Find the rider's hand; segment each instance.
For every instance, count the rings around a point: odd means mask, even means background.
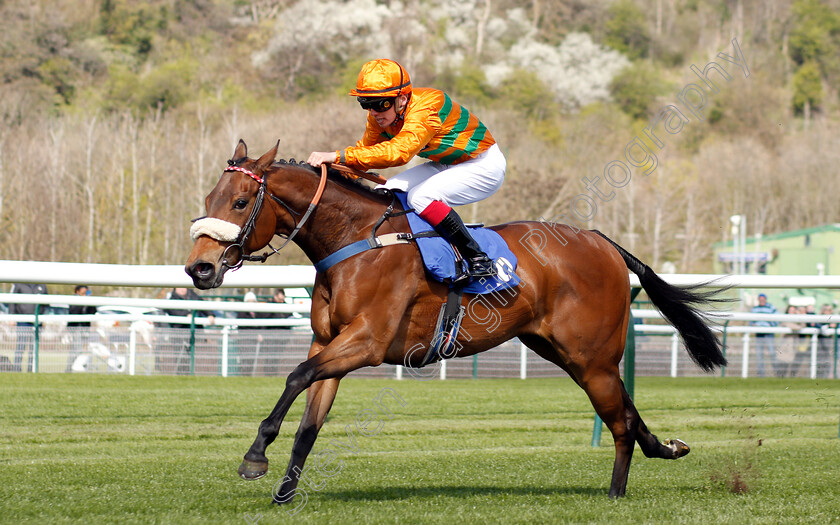
[[[318,167],[325,163],[331,163],[335,162],[336,157],[336,153],[334,152],[312,152],[308,158],[307,163],[314,167]]]

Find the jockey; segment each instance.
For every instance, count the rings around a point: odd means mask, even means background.
[[[312,152],[307,162],[317,167],[324,163],[341,163],[361,170],[378,169],[406,165],[416,154],[431,161],[408,169],[388,180],[384,188],[406,191],[408,204],[442,236],[455,246],[467,262],[469,277],[488,277],[496,274],[495,265],[473,238],[459,216],[451,207],[469,204],[487,198],[499,189],[504,179],[506,159],[490,133],[478,118],[441,91],[429,88],[412,88],[408,72],[394,60],[378,59],[364,64],[358,76],[356,88],[350,92],[368,113],[365,133],[355,146],[332,152]]]

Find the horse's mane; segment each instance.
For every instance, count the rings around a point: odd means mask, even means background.
[[[376,190],[368,185],[364,184],[361,179],[354,179],[349,177],[344,173],[329,167],[327,173],[328,179],[338,184],[351,190],[356,190],[370,197],[381,200],[385,193],[381,190]],[[272,167],[280,168],[286,166],[290,166],[305,169],[319,176],[321,172],[320,167],[313,166],[304,161],[297,161],[293,158],[288,160],[282,159],[273,162]]]

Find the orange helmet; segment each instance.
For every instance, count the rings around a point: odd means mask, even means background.
[[[360,97],[393,97],[411,93],[411,82],[408,72],[398,63],[389,59],[378,59],[364,63],[358,76],[356,88],[350,91],[349,95]]]

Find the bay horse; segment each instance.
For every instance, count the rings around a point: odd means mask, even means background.
[[[707,372],[726,364],[719,341],[705,323],[700,307],[713,299],[713,293],[669,286],[649,267],[595,229],[589,231],[558,223],[520,221],[490,227],[503,237],[518,259],[516,273],[523,282],[506,294],[463,295],[472,308],[463,319],[462,330],[470,338],[459,342],[450,357],[463,357],[483,352],[517,336],[533,352],[563,369],[585,391],[594,408],[612,433],[616,451],[608,497],[624,496],[635,441],[646,457],[676,459],[690,452],[687,444],[677,439],[662,442],[646,428],[618,373],[630,316],[630,289],[628,269],[636,274],[650,299],[680,334],[692,359]],[[317,274],[312,295],[311,324],[314,335],[308,358],[291,371],[277,404],[262,424],[238,471],[247,481],[265,476],[268,468],[266,449],[275,439],[290,406],[307,389],[306,404],[279,494],[294,494],[303,467],[336,396],[340,380],[355,369],[383,364],[419,365],[424,353],[411,350],[430,342],[435,321],[450,287],[427,278],[416,243],[404,243],[361,252]],[[385,213],[394,202],[389,192],[375,191],[341,176],[321,176],[307,163],[275,162],[279,144],[256,160],[247,157],[247,146],[240,139],[229,165],[205,200],[208,228],[193,232],[195,242],[185,268],[199,290],[220,286],[227,270],[238,267],[245,260],[264,259],[251,254],[267,246],[276,234],[294,241],[314,264],[353,242],[370,238],[375,227],[377,235],[409,231],[405,214]],[[491,331],[486,318],[495,316]],[[316,207],[312,195],[322,195]]]

